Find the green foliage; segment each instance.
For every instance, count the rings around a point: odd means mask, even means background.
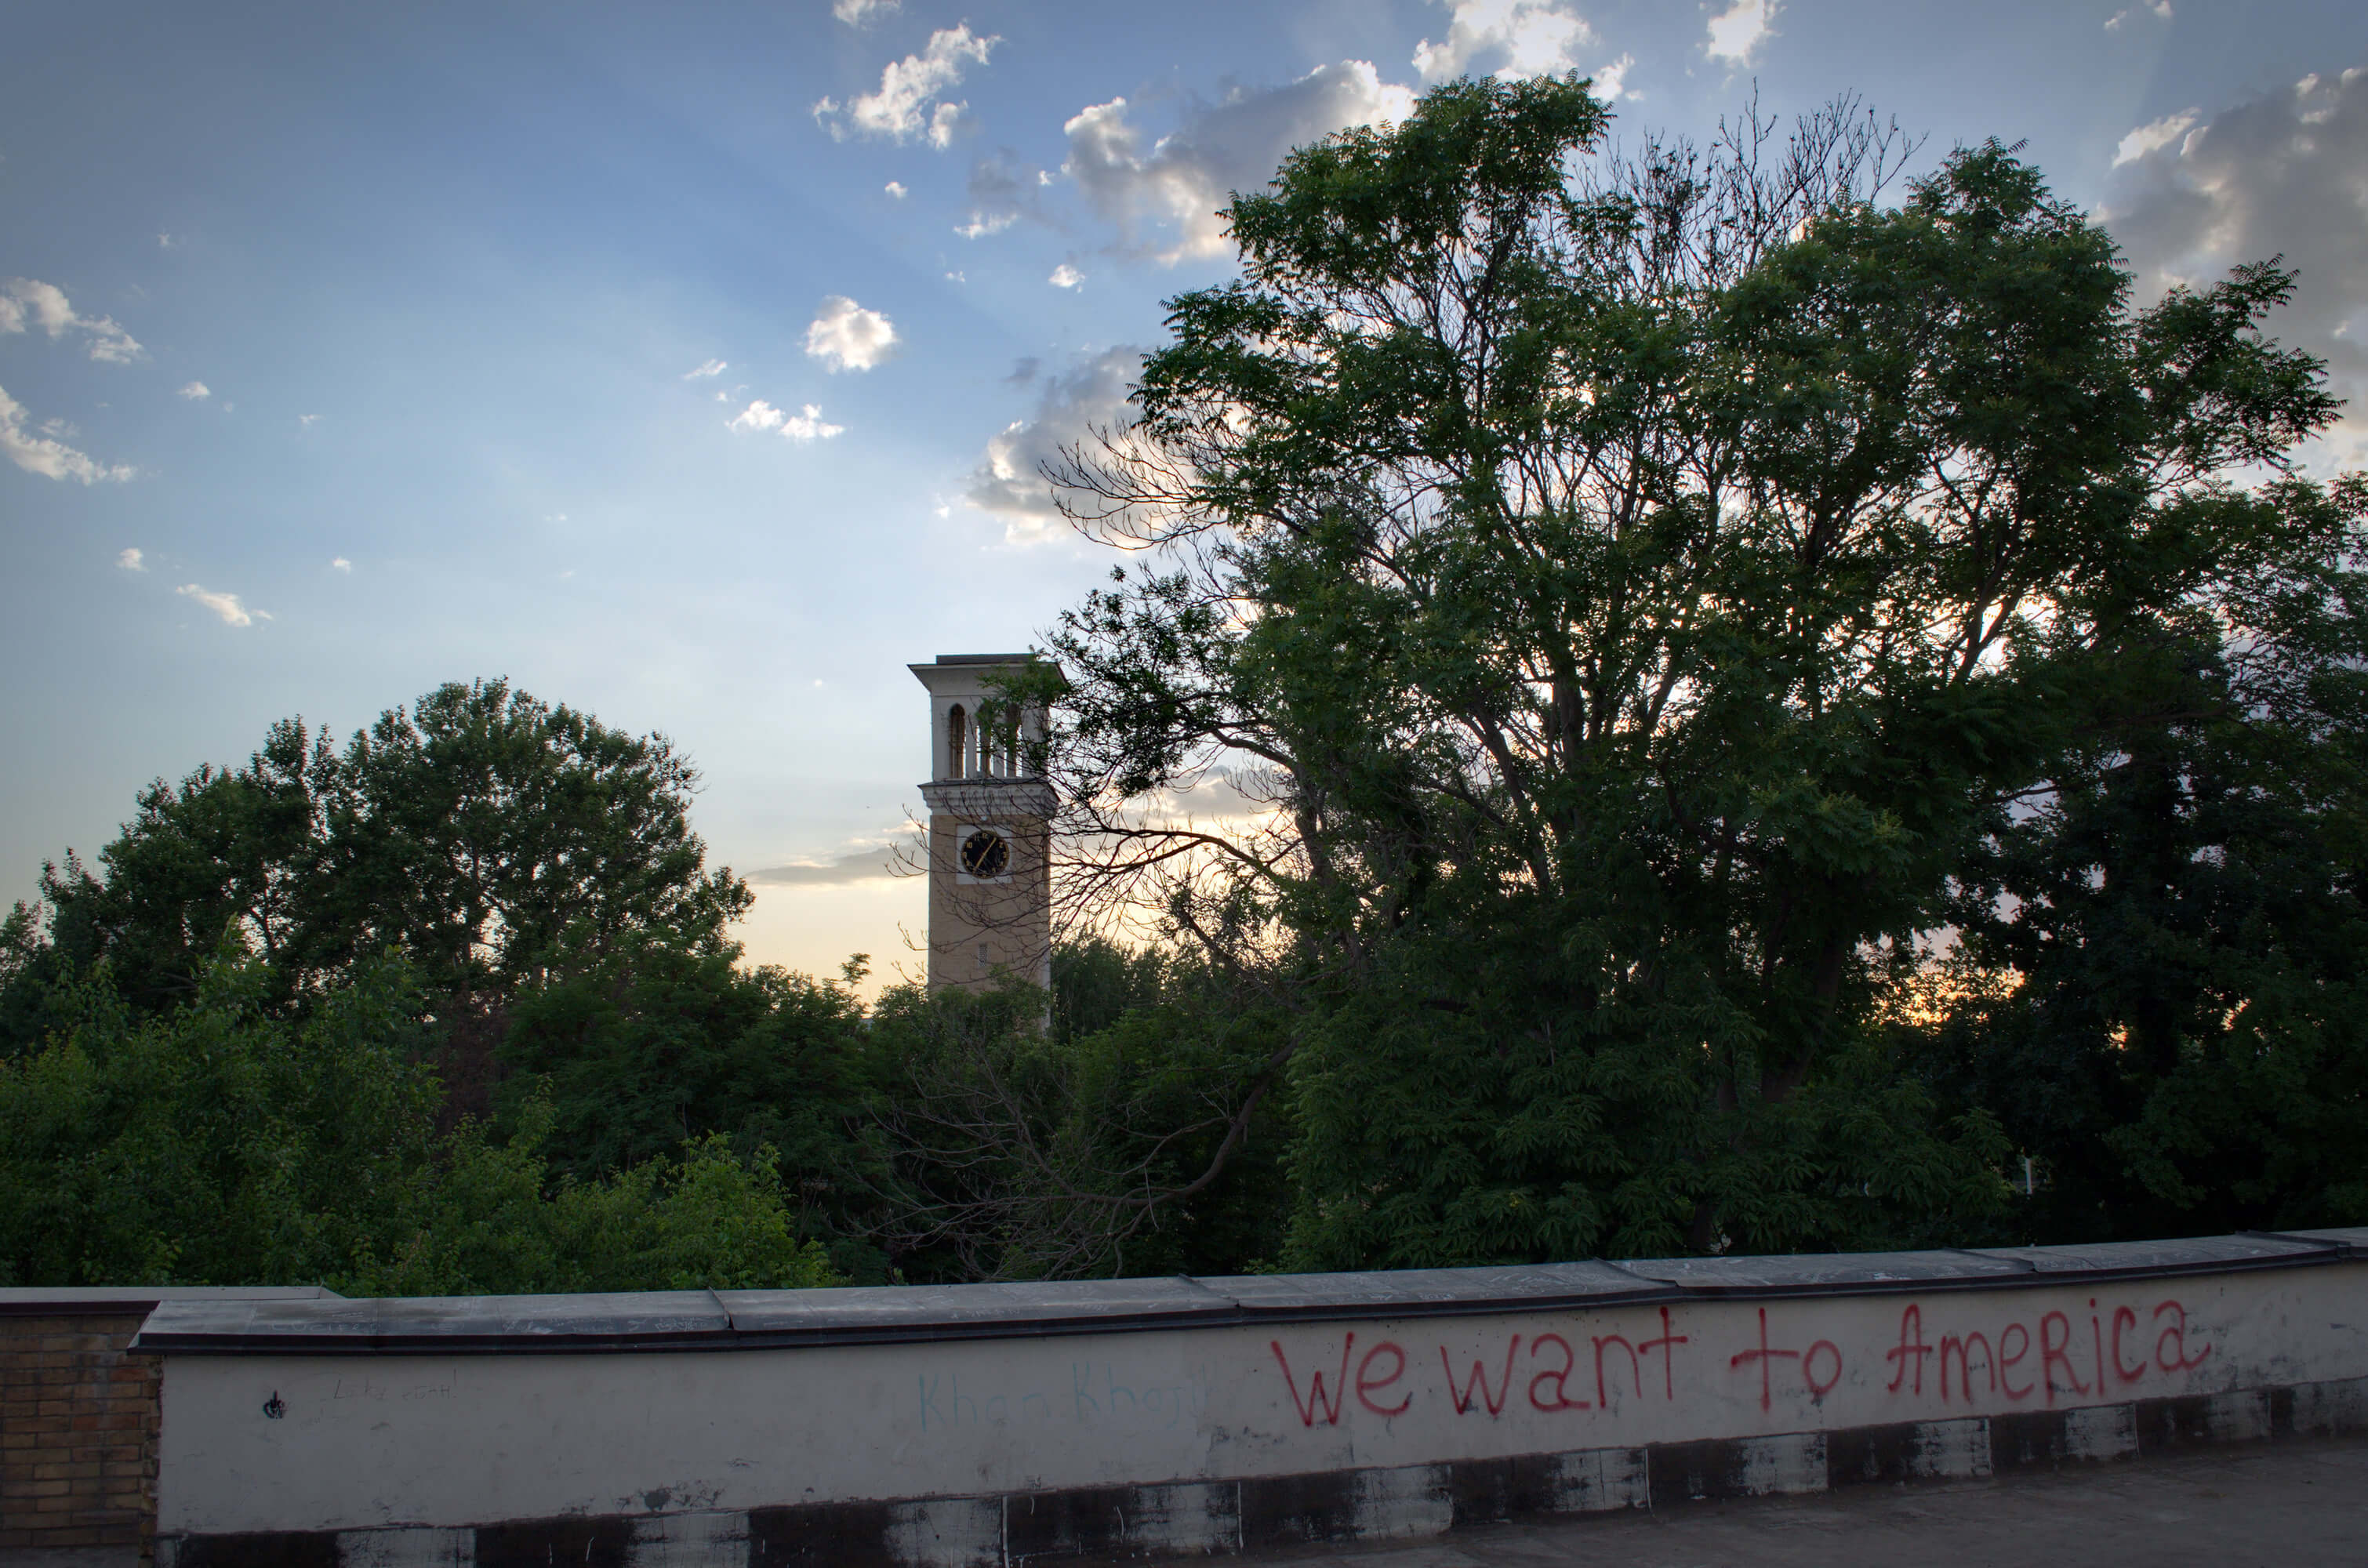
[[[416,1001],[397,967],[370,966],[299,1026],[268,1018],[256,1005],[266,977],[256,965],[226,962],[207,971],[189,1004],[160,1017],[138,1017],[102,974],[74,987],[61,1006],[69,1024],[44,1047],[0,1063],[0,1266],[16,1284],[100,1284],[312,1282],[335,1275],[386,1223],[422,1165],[438,1092],[406,1059],[417,1031]]]
[[[734,949],[690,942],[664,930],[633,932],[599,950],[559,954],[543,978],[521,990],[509,1010],[500,1060],[507,1071],[498,1099],[507,1122],[529,1101],[545,1099],[553,1110],[551,1138],[562,1166],[581,1176],[636,1164],[691,1138],[723,1132],[743,1151],[764,1143],[780,1150],[791,1170],[822,1175],[831,1167],[847,1135],[839,1119],[864,1093],[859,1036],[863,1011],[848,987],[818,983],[776,968],[743,969]]]
[[[2273,487],[2274,511],[2217,512],[2176,554],[2211,571],[2238,528],[2238,573],[2198,602],[2131,616],[2090,689],[2115,722],[2062,757],[2037,808],[2000,825],[1987,853],[1966,868],[1959,919],[1964,934],[1941,1028],[1915,1037],[1934,1085],[1952,1103],[1988,1107],[2035,1164],[2033,1190],[2017,1209],[2014,1234],[2056,1240],[2347,1223],[2368,1210],[2368,633],[2359,562],[2368,486],[2355,476],[2325,494],[2303,485]]]
[[[405,1290],[661,1288],[673,1280],[808,1283],[832,1275],[811,1236],[817,1219],[844,1209],[860,1091],[850,1062],[860,1011],[844,993],[770,971],[744,973],[724,931],[751,896],[728,870],[709,872],[687,816],[696,774],[662,737],[635,738],[495,682],[443,686],[335,748],[294,720],[276,725],[244,769],[200,768],[179,786],[153,785],[94,874],[72,857],[43,875],[44,907],[18,906],[0,932],[0,1062],[7,1062],[6,1114],[21,1121],[5,1256],[21,1278],[82,1282],[303,1280]],[[518,1071],[489,1123],[502,1047]],[[842,1252],[860,1265],[872,1252],[842,1237]]]
[[[158,1016],[138,1017],[102,973],[79,985],[58,1007],[69,1023],[42,1047],[0,1062],[0,1280],[16,1285],[323,1283],[353,1294],[802,1286],[835,1282],[820,1246],[803,1239],[768,1148],[743,1156],[714,1137],[589,1182],[553,1173],[538,1150],[552,1113],[531,1109],[522,1135],[496,1147],[472,1121],[439,1137],[433,1122],[441,1090],[411,1051],[421,1028],[418,994],[400,964],[366,964],[295,1023],[257,1006],[269,976],[258,962],[224,960],[204,970],[188,1004]]]
[[[506,1074],[495,1097],[497,1129],[527,1129],[538,1106],[545,1120],[536,1134],[556,1168],[584,1182],[642,1164],[689,1140],[724,1140],[744,1157],[761,1157],[793,1198],[801,1233],[825,1239],[837,1269],[866,1283],[883,1280],[891,1263],[874,1239],[885,1158],[869,1112],[878,1070],[865,1041],[865,1015],[848,981],[825,984],[771,967],[742,968],[736,949],[661,930],[633,932],[590,952],[564,948],[541,979],[523,987],[507,1012],[507,1032],[497,1056]]]
[[[621,1290],[792,1289],[841,1283],[821,1243],[800,1236],[795,1210],[767,1147],[743,1157],[721,1133],[683,1144],[678,1160],[662,1156],[588,1180],[552,1173],[539,1152],[552,1117],[537,1106],[507,1144],[492,1144],[475,1123],[465,1124],[445,1142],[433,1183],[406,1209],[384,1247],[363,1255],[338,1286],[348,1293],[370,1295],[454,1295]]]

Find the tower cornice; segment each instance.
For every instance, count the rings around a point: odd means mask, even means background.
[[[973,778],[926,782],[919,786],[923,799],[931,812],[976,822],[1005,818],[1050,819],[1057,806],[1057,796],[1049,782],[1038,778]]]

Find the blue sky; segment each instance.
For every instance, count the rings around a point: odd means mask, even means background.
[[[271,721],[295,713],[342,734],[443,680],[496,675],[635,731],[664,730],[706,774],[696,819],[716,859],[759,879],[750,956],[825,972],[859,949],[889,973],[922,919],[921,890],[882,869],[926,765],[926,699],[903,665],[946,652],[1025,647],[1110,564],[1058,526],[1031,474],[1038,454],[1118,405],[1136,350],[1158,341],[1164,298],[1232,271],[1212,210],[1301,141],[1399,112],[1429,80],[1460,72],[1579,69],[1617,88],[1618,131],[1706,134],[1757,85],[1762,111],[1788,115],[1849,92],[1927,141],[1918,164],[1986,136],[2021,142],[2062,193],[2112,224],[2146,290],[2278,252],[2305,272],[2283,335],[2328,355],[2346,392],[2368,392],[2368,9],[2354,3],[1547,5],[1537,0],[1280,0],[1154,7],[811,0],[767,6],[129,6],[85,2],[16,12],[0,69],[0,605],[13,647],[0,697],[0,900],[30,895],[41,859],[104,845],[147,779],[245,756]],[[2368,420],[2348,420],[2314,465],[2368,461]]]

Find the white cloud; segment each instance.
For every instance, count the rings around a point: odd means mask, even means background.
[[[182,243],[180,237],[167,233],[159,232],[156,236],[160,248],[168,250],[176,248]]]
[[[2331,389],[2351,403],[2317,456],[2338,465],[2368,465],[2368,67],[2356,66],[2335,76],[2306,75],[2294,86],[2225,110],[2176,134],[2152,138],[2149,149],[2123,162],[2099,215],[2125,251],[2144,294],[2155,294],[2179,281],[2209,279],[2239,263],[2282,255],[2297,278],[2294,301],[2266,324],[2270,335],[2328,359]]]
[[[815,102],[813,113],[835,138],[844,138],[849,131],[904,142],[925,136],[933,147],[948,147],[967,105],[939,100],[961,80],[969,63],[984,64],[1000,37],[973,35],[965,23],[933,32],[924,51],[885,65],[879,88],[843,106],[828,97]]]
[[[2117,31],[2142,11],[2150,13],[2157,18],[2168,20],[2175,15],[2172,0],[2146,0],[2146,4],[2119,11],[2107,20],[2104,26],[2107,31]]]
[[[136,547],[127,547],[118,555],[117,563],[120,569],[134,572],[145,571],[142,551]]]
[[[708,379],[718,376],[729,368],[727,362],[721,359],[711,358],[694,369],[684,373],[681,379],[687,381]]]
[[[296,416],[301,427],[308,428],[318,421],[321,416],[316,414],[302,414]]]
[[[1413,62],[1425,79],[1435,82],[1467,74],[1486,73],[1520,78],[1558,74],[1577,68],[1576,51],[1595,40],[1588,22],[1560,0],[1449,0],[1452,18],[1446,40],[1436,43],[1425,38],[1415,50]]]
[[[946,280],[960,284],[966,283],[966,273],[961,270],[948,270],[944,275]]]
[[[885,193],[893,199],[901,200],[908,195],[907,188],[901,181],[890,180],[883,187]]]
[[[2191,109],[2162,118],[2129,131],[2118,145],[2112,165],[2116,168],[2136,161],[2181,139],[2199,122],[2199,111]]]
[[[805,404],[802,415],[789,417],[782,424],[781,432],[785,437],[801,442],[811,441],[817,438],[832,438],[842,433],[845,426],[823,423],[818,405]]]
[[[207,590],[197,584],[187,584],[176,588],[175,593],[192,599],[215,614],[224,624],[233,627],[248,627],[257,619],[273,619],[268,612],[251,609],[244,605],[237,594]]]
[[[349,559],[342,557],[333,558],[330,563],[332,569],[350,575],[352,569],[352,564]]]
[[[105,481],[124,481],[132,478],[135,471],[128,465],[104,465],[63,443],[53,435],[35,434],[26,429],[27,411],[4,391],[0,389],[0,449],[19,469],[54,480],[74,480],[85,484]]]
[[[878,16],[897,9],[901,0],[835,0],[833,14],[837,20],[849,26],[861,27]]]
[[[192,380],[179,389],[177,395],[183,398],[192,400],[202,400],[211,397],[211,389],[200,381]]]
[[[1177,130],[1144,147],[1144,132],[1129,120],[1129,106],[1123,97],[1086,108],[1064,125],[1070,149],[1063,169],[1099,214],[1119,226],[1122,247],[1172,263],[1190,256],[1222,256],[1229,248],[1219,212],[1235,190],[1262,190],[1287,153],[1346,127],[1406,118],[1415,102],[1409,89],[1381,82],[1370,62],[1349,61],[1322,67],[1282,87],[1235,90],[1220,102],[1190,108]],[[1173,243],[1161,244],[1144,238],[1143,230],[1155,226],[1174,230]]]
[[[1780,7],[1776,0],[1736,0],[1728,9],[1711,17],[1704,50],[1709,58],[1726,62],[1731,67],[1748,64],[1760,43],[1770,35]]]
[[[1084,275],[1074,267],[1066,263],[1062,263],[1049,276],[1047,281],[1054,287],[1072,290],[1078,288],[1085,279]]]
[[[1606,104],[1616,102],[1624,97],[1637,97],[1625,88],[1625,76],[1634,63],[1634,54],[1623,52],[1618,59],[1596,71],[1592,78],[1594,94]]]
[[[881,362],[899,339],[891,321],[882,312],[863,308],[848,297],[835,295],[826,297],[807,331],[804,347],[807,356],[822,360],[830,371],[868,370]]]
[[[29,320],[56,340],[71,329],[86,335],[88,357],[100,362],[125,363],[140,357],[144,350],[123,328],[108,317],[85,317],[75,311],[61,290],[45,282],[17,277],[0,284],[0,334],[24,332]]]
[[[790,415],[761,399],[754,401],[738,415],[729,422],[727,427],[735,430],[777,431],[786,438],[802,443],[834,437],[844,432],[844,426],[822,422],[819,405],[806,404],[800,415]]]
[[[1058,461],[1062,449],[1089,439],[1095,430],[1121,423],[1131,388],[1141,372],[1141,350],[1121,345],[1076,364],[1067,376],[1045,376],[1033,416],[1012,423],[988,441],[982,462],[973,472],[963,496],[970,506],[1003,519],[1008,542],[1025,543],[1063,537],[1069,528],[1054,505],[1041,465]]]

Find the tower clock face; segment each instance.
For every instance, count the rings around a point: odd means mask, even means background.
[[[987,879],[1000,877],[1008,869],[1010,852],[1008,842],[1002,834],[994,829],[982,827],[974,830],[963,840],[959,854],[962,869],[973,878]]]

